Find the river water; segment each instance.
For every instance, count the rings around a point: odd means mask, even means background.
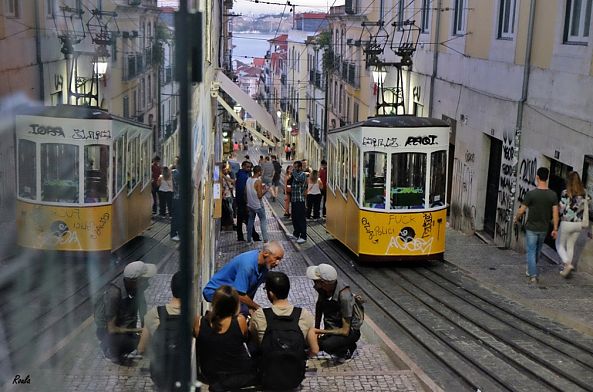
[[[268,40],[273,38],[274,34],[248,33],[243,33],[233,32],[233,38],[232,42],[234,46],[233,51],[233,60],[238,60],[245,63],[250,63],[253,61],[253,57],[264,57],[269,49],[270,51],[270,44]]]

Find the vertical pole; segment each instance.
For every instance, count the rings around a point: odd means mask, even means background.
[[[179,252],[179,265],[182,277],[181,320],[180,336],[182,352],[180,365],[180,377],[179,384],[174,387],[179,391],[189,391],[191,380],[191,349],[193,317],[192,295],[193,291],[193,257],[192,246],[193,242],[192,229],[193,225],[192,212],[192,149],[190,116],[191,110],[191,78],[192,62],[190,36],[190,31],[199,26],[191,26],[188,5],[188,0],[179,0],[179,10],[176,14],[175,25],[175,36],[177,52],[176,65],[176,78],[179,83],[180,112],[179,117],[179,150],[180,160],[178,169],[180,170],[180,210],[179,235],[180,239]],[[192,34],[201,35],[201,30]]]

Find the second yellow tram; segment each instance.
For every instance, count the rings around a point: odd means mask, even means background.
[[[23,247],[46,250],[71,251],[113,251],[138,235],[151,224],[151,181],[152,130],[144,125],[125,119],[116,117],[97,109],[83,107],[62,105],[16,116],[17,200],[16,204],[17,216],[18,243]]]
[[[338,240],[359,256],[360,261],[394,261],[410,259],[425,259],[442,260],[445,248],[447,176],[447,159],[450,127],[446,122],[436,119],[407,116],[378,116],[356,124],[329,131],[327,140],[328,149],[327,230]]]

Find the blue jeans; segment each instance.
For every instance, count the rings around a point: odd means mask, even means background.
[[[252,233],[255,221],[256,214],[259,218],[263,239],[266,243],[268,241],[268,237],[266,219],[265,209],[266,208],[262,207],[258,209],[254,209],[248,206],[248,212],[249,214],[247,228],[247,240],[248,242],[252,241]]]
[[[537,264],[546,236],[547,232],[537,232],[526,230],[526,236],[527,256],[528,272],[529,276],[533,277],[537,277]]]

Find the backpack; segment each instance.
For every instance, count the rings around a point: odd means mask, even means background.
[[[362,324],[364,320],[364,305],[363,305],[365,301],[361,295],[352,293],[354,300],[353,313],[352,311],[353,316],[357,321],[358,319],[358,326],[354,326],[354,328],[359,329]]]
[[[160,321],[159,325],[151,339],[150,344],[151,359],[150,364],[150,376],[159,389],[174,390],[174,383],[180,379],[181,348],[178,343],[179,333],[180,315],[169,315],[165,306],[158,306],[157,309]]]
[[[97,328],[102,329],[106,329],[108,321],[105,312],[105,307],[106,309],[105,302],[106,302],[109,290],[111,287],[115,287],[119,293],[119,297],[121,297],[121,289],[117,285],[113,283],[109,283],[103,292],[94,305],[94,320]]]
[[[305,376],[306,365],[305,342],[303,334],[298,325],[302,309],[294,306],[291,316],[277,316],[270,307],[263,310],[266,318],[267,326],[261,345],[261,356],[260,369],[263,386],[265,390],[286,390],[298,387],[301,383]]]

